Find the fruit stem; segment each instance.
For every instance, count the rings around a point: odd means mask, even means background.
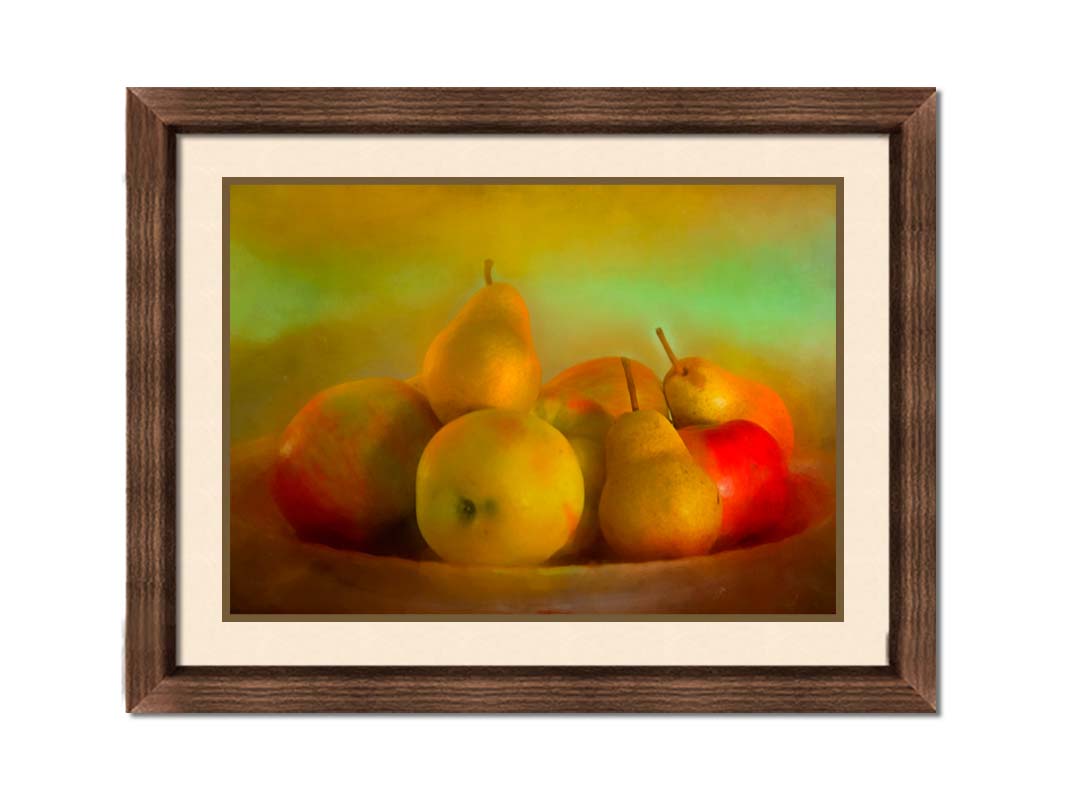
[[[688,371],[679,367],[679,361],[669,343],[662,328],[656,328],[656,333],[673,367],[679,372],[684,375]]]
[[[622,356],[621,360],[631,404],[632,411],[638,411],[639,407],[637,393],[632,372],[630,359]]]
[[[494,262],[490,259],[486,259],[484,263],[484,276],[485,284],[488,286],[493,284],[492,272],[493,264]]]

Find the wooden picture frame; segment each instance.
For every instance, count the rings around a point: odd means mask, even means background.
[[[928,88],[803,89],[196,89],[132,89],[127,92],[128,277],[128,479],[126,682],[127,709],[136,712],[933,712],[936,707],[936,196],[936,93]],[[703,134],[724,133],[889,134],[890,143],[890,619],[887,667],[186,667],[176,664],[176,302],[176,136],[189,133],[504,134]]]

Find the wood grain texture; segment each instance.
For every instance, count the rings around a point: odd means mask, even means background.
[[[127,708],[139,712],[245,711],[278,712],[512,711],[517,712],[932,712],[936,705],[936,111],[932,89],[136,89],[127,97],[128,269],[128,389]],[[178,133],[317,133],[890,133],[891,417],[891,547],[889,666],[880,668],[549,668],[545,667],[363,668],[189,668],[176,666],[175,592],[176,500],[176,209],[175,152]]]
[[[891,138],[891,266],[890,439],[891,611],[890,664],[933,708],[936,704],[936,431],[937,327],[936,223],[937,211],[936,142],[936,96],[930,96]]]
[[[173,134],[134,94],[127,95],[127,553],[126,688],[128,709],[132,709],[175,668],[176,420],[176,387],[175,140]]]
[[[354,133],[377,134],[477,133],[692,134],[719,133],[888,133],[898,129],[917,106],[931,94],[931,89],[901,88],[870,89],[622,88],[569,89],[565,88],[426,88],[250,89],[212,88],[208,89],[133,89],[167,126],[179,133]]]
[[[890,668],[682,668],[556,667],[342,668],[180,668],[145,699],[139,712],[311,712],[324,711],[393,712],[555,712],[680,712],[709,711],[739,713],[902,711],[919,713],[929,709],[924,700]]]

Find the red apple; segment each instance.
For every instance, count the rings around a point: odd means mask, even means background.
[[[423,450],[440,426],[425,398],[412,387],[396,379],[370,378],[340,385],[317,394],[295,417],[282,435],[271,483],[274,500],[299,537],[336,546],[364,549],[395,544],[415,514],[415,472]]]
[[[767,533],[780,522],[785,512],[788,495],[788,470],[780,447],[773,436],[756,423],[746,420],[734,420],[721,425],[699,425],[680,428],[679,433],[694,459],[717,484],[722,504],[722,529],[716,549],[735,544],[745,537]]]

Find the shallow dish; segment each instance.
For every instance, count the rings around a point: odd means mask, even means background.
[[[372,614],[609,614],[833,614],[835,610],[836,533],[832,481],[826,474],[826,460],[794,458],[805,470],[792,476],[789,514],[781,529],[761,541],[700,557],[641,563],[598,563],[553,566],[496,568],[452,565],[438,561],[347,551],[298,539],[271,500],[267,481],[277,443],[268,438],[237,447],[231,452],[230,612],[243,615],[282,614],[345,615]]]

